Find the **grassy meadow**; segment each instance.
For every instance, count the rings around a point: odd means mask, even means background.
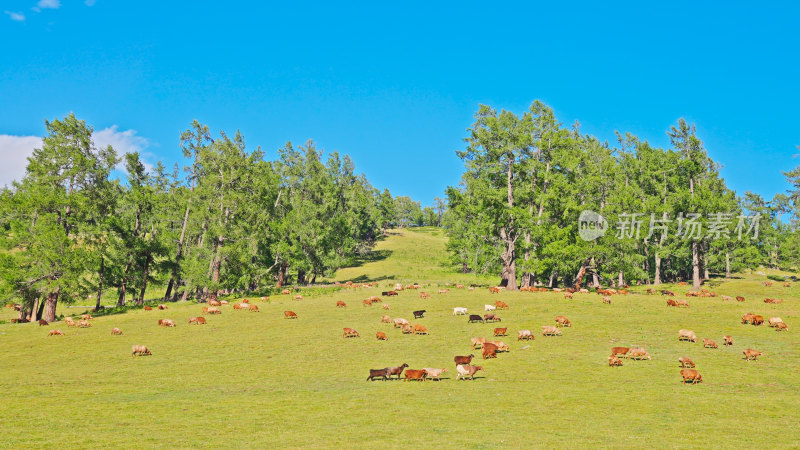
[[[502,292],[492,296],[485,288],[437,293],[447,282],[492,283],[498,280],[456,273],[445,264],[445,237],[440,229],[396,230],[377,245],[374,255],[357,266],[340,270],[331,280],[379,281],[380,287],[315,293],[297,301],[290,296],[273,296],[269,302],[254,300],[261,312],[235,311],[227,305],[204,326],[188,326],[187,319],[200,314],[201,304],[171,302],[167,311],[132,310],[122,314],[96,318],[91,329],[69,328],[62,322],[44,328],[34,324],[0,324],[2,375],[0,379],[0,444],[4,447],[174,447],[328,447],[351,448],[406,447],[440,448],[644,447],[783,447],[800,446],[800,337],[800,285],[763,287],[764,274],[742,274],[731,280],[713,279],[708,286],[719,294],[746,296],[744,303],[713,298],[689,298],[690,309],[668,308],[660,295],[613,296],[609,306],[597,294],[576,294],[572,301],[557,293]],[[474,381],[455,381],[454,356],[480,352],[470,349],[470,337],[490,337],[495,326],[508,327],[511,350],[485,362],[478,356],[472,363],[484,366]],[[404,364],[413,369],[432,367],[449,369],[440,382],[365,381],[370,369]],[[361,306],[361,300],[387,289],[395,282],[420,282],[433,297],[423,301],[413,289],[384,300],[392,309]],[[483,305],[498,300],[510,305],[499,324],[469,324],[464,316],[452,316],[452,307],[463,306],[483,315]],[[645,346],[653,360],[627,361],[616,369],[606,365],[611,346]],[[379,320],[383,313],[425,325],[431,334],[425,336],[406,335]],[[790,331],[739,324],[742,313],[782,317]],[[681,385],[679,356],[691,356],[705,381],[697,385]],[[561,313],[574,323],[558,337],[542,337],[539,329]],[[719,350],[676,340],[681,327],[717,341]],[[154,355],[132,358],[131,344],[146,344]],[[536,333],[535,341],[516,342],[516,331],[527,327]],[[741,353],[746,347],[766,352],[757,361],[745,362]],[[178,327],[169,330],[156,325],[159,318],[174,318]],[[356,328],[362,337],[343,340],[342,327]],[[732,348],[722,348],[722,336],[730,333],[736,342]],[[46,337],[50,328],[61,328],[67,336]],[[426,318],[413,320],[412,310],[427,309]],[[284,320],[283,310],[294,310],[300,319]],[[79,314],[83,309],[59,307],[59,313]],[[782,304],[764,304],[764,297],[783,298]],[[376,341],[375,332],[386,331],[389,341]],[[9,320],[15,313],[4,307],[0,319]],[[111,327],[122,328],[124,336],[110,336]],[[666,286],[683,295],[687,286]],[[335,308],[337,299],[347,302],[347,308]]]

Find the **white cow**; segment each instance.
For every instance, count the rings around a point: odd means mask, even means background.
[[[455,307],[453,310],[453,315],[467,315],[468,311],[467,308],[463,307]]]
[[[393,320],[394,326],[396,329],[405,325],[409,325],[409,321],[405,319],[401,318],[397,318]]]
[[[486,304],[485,307],[485,311],[495,311],[496,309],[497,308],[493,305],[490,305]]]

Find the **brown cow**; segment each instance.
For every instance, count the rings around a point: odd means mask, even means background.
[[[690,330],[683,329],[679,330],[679,341],[687,340],[692,342],[696,342],[697,341],[697,337],[695,333]]]
[[[682,369],[680,372],[683,379],[683,384],[686,384],[687,380],[691,382],[691,384],[695,384],[702,381],[702,377],[697,370],[693,369]]]
[[[495,314],[485,314],[483,318],[484,322],[498,322],[502,319]]]
[[[345,338],[356,337],[360,337],[359,333],[355,330],[354,329],[345,327],[344,329],[343,327],[343,337]]]
[[[294,296],[294,300],[302,300],[305,298],[302,295],[298,294]]]
[[[494,336],[506,336],[507,331],[507,327],[505,328],[495,328],[494,331]]]
[[[248,308],[250,312],[259,312],[259,309],[257,305],[251,304],[250,304]]]
[[[622,362],[618,357],[614,355],[610,355],[608,358],[608,363],[610,367],[622,366]]]
[[[668,299],[666,303],[667,303],[667,306],[677,307],[677,304],[675,300],[673,299]]]
[[[569,319],[564,316],[560,315],[555,317],[555,321],[557,325],[558,326],[571,327],[571,323]]]
[[[617,356],[626,357],[626,356],[630,350],[630,348],[626,347],[613,347],[611,352],[612,356]]]
[[[120,329],[115,327],[116,328],[112,328],[111,333],[113,335],[122,335],[123,333]]]
[[[160,319],[158,323],[159,323],[160,326],[165,327],[174,327],[176,326],[173,320],[169,319]]]
[[[568,292],[564,293],[564,299],[573,299],[573,293],[571,292]]]
[[[388,374],[390,380],[392,375],[396,375],[398,380],[399,379],[404,369],[408,367],[408,363],[404,363],[403,365],[396,367],[394,367],[388,368]]]
[[[50,330],[48,336],[63,336],[65,335],[61,330],[55,329],[54,330]]]
[[[149,311],[153,310],[152,309],[152,307],[148,306],[144,306],[144,310]]]
[[[419,293],[419,298],[423,299],[427,299],[431,298],[431,295],[428,293],[423,291]]]
[[[297,319],[298,317],[296,313],[292,311],[288,310],[283,312],[286,319]]]
[[[534,340],[535,338],[533,334],[530,330],[524,329],[526,330],[519,330],[518,333],[518,340]]]
[[[744,302],[745,300],[746,299],[742,296],[737,296],[735,297],[738,302]]]
[[[159,310],[165,310],[169,308],[167,306],[163,304],[159,304],[158,307]]]
[[[483,359],[492,358],[496,358],[496,353],[498,349],[498,347],[494,344],[487,342],[485,344],[484,342],[482,349],[482,353]]]
[[[642,348],[631,348],[629,353],[628,354],[628,358],[635,360],[639,360],[644,359],[650,360],[651,356]]]
[[[376,335],[377,340],[388,340],[388,339],[387,335],[383,332],[378,331],[376,334]]]
[[[454,361],[457,366],[460,365],[466,365],[470,364],[472,359],[474,358],[474,354],[471,354],[467,356],[456,356],[454,357]]]
[[[417,370],[407,369],[405,372],[405,377],[404,381],[410,381],[419,380],[424,381],[425,377],[427,376],[427,372],[423,370]]]
[[[214,307],[218,307],[222,305],[223,304],[219,301],[213,300],[209,300],[208,303],[208,305]]]
[[[611,298],[608,296],[603,296],[602,299],[603,303],[606,304],[611,304]]]
[[[362,301],[363,306],[371,306],[372,304],[372,302],[368,299],[366,299]]]
[[[752,349],[747,349],[742,352],[745,356],[745,358],[744,359],[748,361],[752,359],[752,360],[756,360],[757,357],[763,355],[763,352],[754,350]]]
[[[722,338],[724,338],[724,345],[727,346],[731,346],[734,344],[732,336],[728,335],[726,335]]]
[[[82,314],[81,317],[81,319],[86,320],[93,320],[93,317],[89,314]]]
[[[190,317],[188,323],[191,324],[195,324],[199,325],[206,324],[206,319],[203,317]]]
[[[413,328],[414,335],[415,334],[420,334],[425,335],[429,334],[427,329],[424,325],[416,324],[415,324]]]
[[[718,346],[714,340],[707,338],[703,338],[703,344],[704,348],[713,348],[717,350]]]
[[[457,368],[457,380],[460,378],[465,380],[468,376],[472,380],[474,380],[474,375],[478,370],[483,370],[483,366],[459,365]]]
[[[498,309],[509,309],[509,307],[505,302],[501,301],[496,301],[495,303],[495,307]]]
[[[684,307],[688,308],[690,307],[687,301],[685,300],[684,300],[679,299],[675,300],[676,307]]]
[[[497,287],[489,287],[489,292],[492,294],[498,294],[500,293],[500,289]]]
[[[782,322],[781,322],[776,325],[776,331],[788,331],[788,326],[786,323]]]
[[[383,315],[381,319],[381,322],[384,323],[391,323],[392,321],[392,319],[387,315]]]
[[[473,350],[478,348],[483,346],[482,345],[486,342],[486,338],[482,337],[473,337],[475,338],[471,338],[471,341]]]
[[[90,322],[87,320],[80,320],[78,323],[78,327],[81,328],[85,328],[90,327],[92,326]]]
[[[543,336],[555,336],[562,335],[562,331],[556,327],[554,326],[542,326],[542,332]]]
[[[132,356],[151,355],[151,353],[149,349],[144,345],[133,345],[132,348]]]
[[[752,320],[752,325],[757,326],[761,325],[763,324],[765,320],[763,316],[759,315],[755,315]]]
[[[696,366],[695,365],[691,359],[687,357],[681,357],[678,359],[680,363],[682,368],[693,368]]]
[[[755,316],[756,315],[752,313],[749,313],[742,315],[742,324],[746,324],[751,323]]]
[[[337,301],[336,303],[336,307],[346,307],[346,303],[343,301]]]
[[[285,289],[281,291],[282,295],[288,295],[292,292],[288,289]]]
[[[413,332],[413,328],[410,324],[406,324],[401,327],[401,332],[404,334],[412,334]]]
[[[50,324],[45,320],[41,319],[40,319],[38,321],[39,326],[46,326]]]

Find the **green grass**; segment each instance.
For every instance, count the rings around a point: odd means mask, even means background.
[[[745,303],[723,302],[721,298],[689,299],[691,309],[668,309],[662,296],[638,294],[612,297],[612,305],[604,305],[596,294],[577,295],[569,302],[556,293],[490,293],[485,289],[437,294],[438,286],[451,281],[484,283],[488,280],[452,272],[444,264],[444,238],[438,230],[401,231],[378,244],[379,258],[338,272],[332,279],[380,279],[380,287],[312,295],[299,302],[287,296],[273,296],[271,303],[257,302],[261,313],[233,311],[229,305],[205,326],[187,326],[188,317],[199,314],[200,304],[171,304],[168,311],[134,311],[95,319],[91,329],[76,329],[57,324],[68,336],[47,338],[48,328],[32,324],[0,325],[3,346],[0,413],[3,447],[327,447],[522,448],[599,446],[612,447],[798,447],[797,419],[800,394],[799,284],[761,286],[767,275],[747,274],[733,280],[715,280],[713,290],[721,294],[746,296]],[[499,313],[509,330],[511,351],[492,360],[476,362],[486,368],[475,381],[455,381],[454,355],[470,354],[470,337],[491,335],[492,324],[467,324],[466,318],[452,316],[453,306],[465,306],[476,313],[500,298],[512,307]],[[442,382],[365,382],[369,369],[405,363],[413,368],[448,367]],[[362,307],[359,300],[378,293],[395,280],[427,284],[433,298],[421,301],[413,290],[385,300],[392,308]],[[543,338],[539,332],[533,342],[517,343],[515,330],[552,324],[556,314],[567,315],[574,324],[561,337]],[[606,358],[614,345],[642,345],[652,354],[652,361],[624,361],[624,367],[608,368]],[[735,338],[734,348],[714,350],[676,340],[680,327],[721,342],[726,333]],[[791,326],[788,332],[739,324],[740,315],[751,311],[768,316],[780,316]],[[378,319],[384,313],[427,325],[430,336],[404,335]],[[705,381],[697,386],[681,385],[677,357],[692,356]],[[154,356],[131,358],[131,344],[148,344]],[[766,352],[756,363],[742,360],[742,350],[749,347]],[[165,330],[156,324],[158,318],[173,318],[179,326]],[[354,327],[362,338],[342,339],[342,327]],[[282,319],[286,308],[299,313],[298,321]],[[374,339],[375,331],[386,331],[390,340],[382,343]],[[413,321],[412,310],[427,309],[426,318]],[[763,297],[784,298],[780,305],[763,304]],[[123,336],[109,335],[114,325],[125,331]],[[334,308],[336,299],[348,302],[347,309]],[[666,286],[683,294],[687,287]],[[0,318],[13,317],[6,308]]]

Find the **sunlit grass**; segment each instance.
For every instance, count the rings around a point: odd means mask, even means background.
[[[766,276],[754,273],[730,280],[714,280],[712,289],[720,294],[746,296],[744,304],[715,298],[689,299],[691,309],[667,308],[661,295],[613,296],[611,305],[604,305],[596,294],[581,294],[566,302],[560,293],[490,293],[485,289],[437,294],[438,286],[452,281],[485,283],[497,280],[453,273],[444,261],[444,236],[436,229],[392,234],[375,249],[392,251],[387,257],[337,272],[331,280],[382,279],[376,288],[310,295],[297,302],[289,296],[273,296],[270,303],[256,301],[261,313],[234,311],[228,306],[204,326],[188,326],[188,317],[200,314],[201,304],[170,304],[167,311],[135,311],[95,319],[91,329],[68,328],[62,323],[43,328],[34,324],[0,325],[3,373],[0,379],[0,440],[4,447],[332,447],[348,448],[407,447],[530,448],[596,445],[615,447],[792,447],[800,440],[797,423],[800,394],[799,285],[763,287]],[[495,326],[509,327],[511,351],[489,361],[477,360],[485,369],[475,381],[456,381],[453,356],[471,353],[469,338],[490,335]],[[369,369],[406,363],[412,368],[447,367],[442,382],[365,381]],[[424,283],[433,298],[421,301],[416,291],[403,291],[398,298],[383,298],[392,308],[363,307],[360,300],[386,289],[395,280]],[[467,324],[467,318],[451,315],[455,305],[483,314],[483,304],[504,299],[512,309],[499,312],[501,324]],[[624,361],[624,367],[608,368],[606,359],[612,346],[642,345],[652,354],[652,361]],[[715,350],[676,340],[680,327],[721,342],[723,334],[735,337],[735,347]],[[791,329],[787,332],[739,324],[741,314],[748,312],[782,317]],[[379,319],[384,313],[428,326],[429,336],[404,335]],[[690,355],[705,381],[697,386],[681,385],[677,358]],[[538,330],[562,313],[574,323],[561,337],[543,338]],[[154,356],[132,358],[131,344],[148,344]],[[766,352],[757,362],[744,362],[741,351],[750,347]],[[531,328],[537,335],[534,342],[516,342],[517,329]],[[360,339],[342,339],[342,327],[353,327],[361,333]],[[178,325],[175,329],[159,328],[158,318],[173,318]],[[46,337],[48,329],[58,327],[68,334],[64,337]],[[426,308],[426,318],[414,321],[411,311]],[[780,305],[763,304],[765,296],[785,299]],[[283,310],[297,311],[298,320],[284,320]],[[375,331],[386,331],[389,341],[376,341]],[[110,336],[113,326],[123,329],[124,336]],[[15,315],[4,307],[0,318],[7,320]],[[347,301],[347,309],[334,308],[337,300]],[[687,287],[666,286],[683,294]]]

